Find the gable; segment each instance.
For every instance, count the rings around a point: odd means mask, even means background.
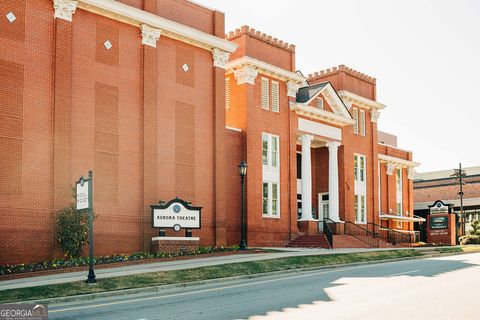
[[[329,81],[324,83],[318,84],[304,88],[299,91],[299,95],[297,95],[297,102],[303,102],[303,104],[316,107],[316,99],[321,96],[330,108],[330,110],[326,110],[345,117],[352,119],[352,116],[343,102]]]

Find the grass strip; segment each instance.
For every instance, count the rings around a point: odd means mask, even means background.
[[[467,252],[465,253],[472,252],[480,252],[480,245],[466,245],[465,246],[449,247],[444,247],[446,248],[439,247],[435,250],[441,253],[456,253]]]
[[[0,302],[14,302],[45,299],[126,289],[137,288],[171,284],[184,283],[203,280],[255,274],[295,269],[361,262],[376,261],[418,256],[422,254],[414,250],[394,250],[390,251],[384,251],[307,256],[291,257],[257,261],[245,262],[195,268],[191,269],[157,272],[115,277],[98,280],[96,285],[89,285],[83,282],[76,282],[6,290],[0,291]]]

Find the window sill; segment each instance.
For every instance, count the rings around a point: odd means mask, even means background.
[[[266,215],[262,214],[262,218],[275,219],[280,219],[280,216]]]

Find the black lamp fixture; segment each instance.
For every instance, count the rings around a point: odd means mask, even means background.
[[[246,162],[242,160],[238,166],[238,169],[241,180],[241,233],[240,250],[246,250],[247,248],[246,237],[246,224],[245,217],[246,219],[245,208],[244,184],[244,179],[246,175],[248,166]]]

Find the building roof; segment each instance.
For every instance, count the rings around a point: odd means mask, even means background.
[[[376,83],[376,79],[375,78],[348,67],[342,64],[337,67],[329,68],[328,69],[313,73],[308,75],[308,81],[314,81],[330,75],[335,74],[340,72],[344,72],[358,78],[374,84]]]
[[[415,176],[415,181],[428,180],[445,179],[450,178],[450,177],[453,173],[453,168],[451,169],[445,170],[435,171],[420,173],[416,173]],[[465,170],[467,176],[478,175],[480,175],[480,166],[476,166],[472,167],[463,168],[461,169]]]
[[[291,52],[295,52],[295,45],[287,43],[272,36],[268,35],[246,25],[244,25],[232,31],[225,35],[226,39],[231,41],[244,35],[247,35],[251,37],[261,41],[286,50]]]
[[[305,103],[311,100],[313,96],[314,96],[328,84],[328,82],[324,82],[324,83],[317,84],[305,87],[299,89],[296,95],[296,102],[301,103]]]

